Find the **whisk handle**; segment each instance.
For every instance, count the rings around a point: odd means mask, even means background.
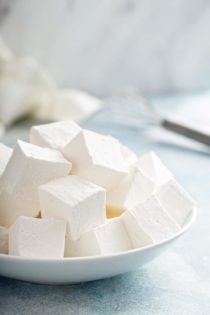
[[[210,134],[204,132],[185,125],[181,123],[178,123],[174,121],[167,119],[162,119],[161,124],[162,127],[168,130],[184,136],[191,139],[195,140],[203,144],[210,146]]]

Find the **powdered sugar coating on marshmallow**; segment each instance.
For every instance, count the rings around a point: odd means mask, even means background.
[[[38,195],[38,186],[56,178],[64,176],[70,173],[71,167],[71,163],[64,158],[60,152],[51,149],[39,147],[22,141],[18,141],[13,151],[13,153],[0,180],[0,224],[4,226],[8,227],[15,221],[18,216],[22,215],[34,217],[38,215],[40,209]]]
[[[80,132],[81,128],[74,122],[70,120],[66,121],[64,121],[46,124],[35,126],[32,127],[30,131],[30,142],[36,145],[43,147],[48,147],[54,149],[59,149],[61,148],[69,142]]]
[[[41,212],[43,218],[52,217],[60,219],[64,219],[68,222],[67,233],[71,239],[76,240],[85,232],[93,227],[103,223],[106,219],[105,202],[105,190],[102,188],[94,184],[73,175],[72,176],[68,176],[49,182],[46,184],[39,187],[39,193]]]
[[[72,174],[80,176],[106,189],[110,189],[117,186],[117,185],[128,173],[128,168],[125,163],[122,155],[120,145],[118,141],[108,136],[101,135],[91,131],[82,130],[77,136],[64,147],[62,151],[65,157],[73,163]]]
[[[9,233],[9,254],[23,257],[38,258],[63,258],[64,254],[65,241],[66,227],[66,222],[63,220],[57,220],[52,218],[48,219],[42,219],[32,218],[20,216],[16,221],[10,228]]]

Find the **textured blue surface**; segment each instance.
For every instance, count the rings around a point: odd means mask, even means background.
[[[117,137],[125,144],[136,151],[136,153],[141,154],[150,150],[155,150],[165,163],[174,173],[177,178],[195,199],[198,205],[198,217],[192,229],[171,246],[171,248],[147,265],[131,273],[104,280],[74,285],[57,286],[37,285],[0,277],[0,314],[105,314],[109,315],[116,314],[125,314],[160,315],[165,314],[176,315],[210,315],[210,181],[210,160],[209,151],[204,147],[198,147],[197,151],[193,146],[185,149],[181,146],[160,141],[153,141],[151,137],[138,131],[119,128],[108,128],[106,124],[91,121],[85,125],[105,133],[110,133]],[[14,140],[14,131],[5,138],[5,142],[12,144]],[[15,131],[15,135],[24,138],[26,130]]]

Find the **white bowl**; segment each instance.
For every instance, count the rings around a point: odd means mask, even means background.
[[[141,248],[106,256],[77,257],[73,258],[55,259],[36,259],[24,258],[15,256],[0,254],[0,275],[21,280],[37,283],[50,284],[69,284],[102,279],[118,275],[119,274],[125,273],[144,265],[162,252],[174,241],[190,228],[196,216],[196,208],[194,208],[188,221],[179,232],[172,237],[157,244],[151,245]]]

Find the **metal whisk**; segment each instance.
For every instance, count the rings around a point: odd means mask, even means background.
[[[148,100],[137,93],[130,92],[119,95],[108,100],[106,105],[103,110],[102,108],[103,116],[110,122],[114,124],[140,129],[150,126],[159,126],[165,129],[194,140],[206,145],[210,146],[210,133],[205,132],[194,127],[188,126],[184,123],[178,122],[172,119],[165,117],[158,112],[151,104]]]

